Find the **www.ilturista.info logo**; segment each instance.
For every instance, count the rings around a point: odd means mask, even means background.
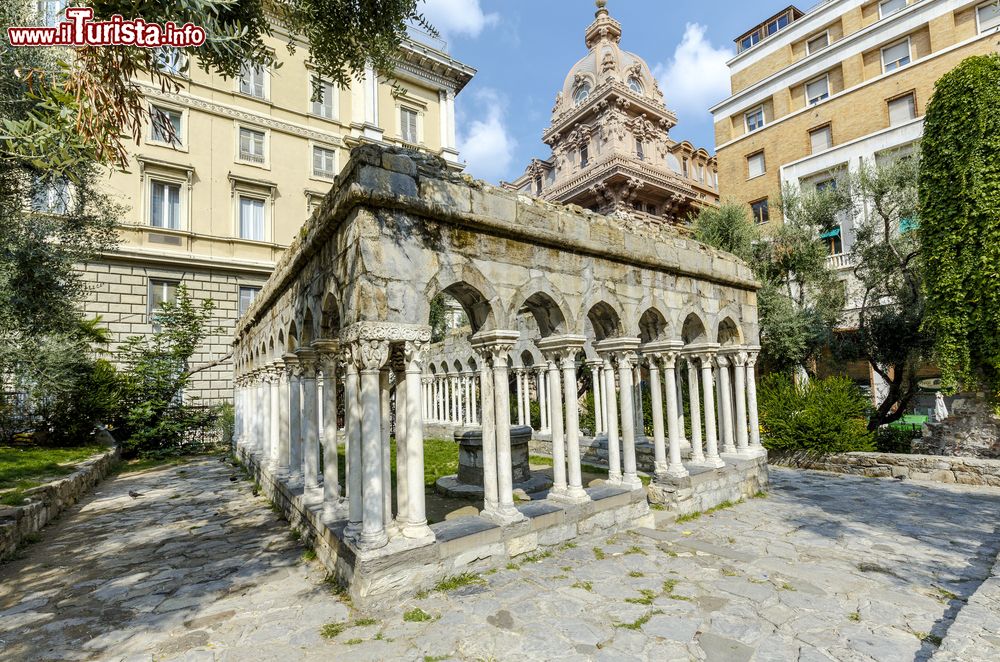
[[[152,48],[165,46],[174,47],[201,46],[207,37],[204,29],[189,22],[180,27],[170,21],[163,24],[149,23],[140,18],[127,20],[116,14],[106,21],[93,21],[93,8],[85,7],[71,7],[65,9],[66,20],[53,27],[36,27],[20,26],[6,28],[11,46],[98,46],[102,45],[135,46]]]

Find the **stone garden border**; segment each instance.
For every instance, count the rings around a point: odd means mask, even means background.
[[[0,561],[8,558],[25,539],[39,532],[44,526],[85,495],[110,472],[120,458],[120,446],[116,445],[79,463],[75,471],[69,475],[26,491],[27,504],[19,506],[0,506]]]
[[[1000,460],[950,456],[902,454],[871,452],[856,452],[826,455],[806,452],[780,452],[770,451],[769,456],[770,463],[781,466],[881,478],[904,478],[914,480],[982,486],[1000,487]]]

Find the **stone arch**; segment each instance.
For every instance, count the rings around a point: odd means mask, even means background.
[[[521,367],[527,368],[531,368],[536,365],[536,361],[534,356],[530,350],[524,349],[519,353],[520,363]]]
[[[686,316],[681,327],[681,340],[686,344],[692,344],[708,342],[709,338],[704,321],[698,313],[692,312]]]
[[[666,316],[655,306],[647,309],[640,317],[638,327],[638,335],[642,344],[665,340],[668,338],[669,325]]]
[[[593,304],[589,309],[586,316],[594,338],[598,342],[608,338],[624,336],[624,326],[620,316],[614,307],[606,301],[602,300]]]
[[[448,374],[449,372],[449,368],[446,362],[442,361],[440,364],[440,369],[442,374]]]
[[[737,323],[731,317],[727,316],[719,323],[716,338],[716,342],[723,346],[733,347],[743,344],[743,336],[742,331]]]
[[[469,369],[474,372],[478,372],[478,364],[475,357],[470,357],[467,362]]]
[[[437,367],[434,363],[430,363],[429,366],[429,371],[432,375],[436,376],[437,374]]]
[[[456,270],[446,265],[430,280],[424,293],[427,307],[438,294],[445,294],[456,300],[462,307],[469,320],[473,333],[485,330],[494,330],[501,327],[505,320],[501,318],[503,310],[499,297],[490,283],[479,270],[470,265],[462,265]]]
[[[295,319],[290,322],[285,346],[286,353],[291,353],[295,351],[299,348],[299,341],[298,326]]]
[[[340,303],[332,292],[328,292],[322,300],[319,325],[319,337],[326,339],[333,339],[338,337],[341,329],[341,318]]]
[[[541,337],[568,332],[573,325],[569,313],[569,308],[562,294],[546,279],[539,277],[530,280],[518,289],[513,299],[513,304],[510,310],[509,319],[514,320],[517,316],[530,313],[538,326]]]
[[[307,306],[305,309],[303,318],[301,324],[301,335],[299,342],[301,347],[309,347],[316,337],[315,328],[315,321],[312,310]]]
[[[457,373],[461,373],[464,372],[464,366],[463,366],[461,361],[457,359],[456,358],[453,362],[453,364],[454,368]]]

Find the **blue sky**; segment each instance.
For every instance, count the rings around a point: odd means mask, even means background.
[[[478,69],[478,74],[457,98],[459,145],[469,173],[491,182],[514,179],[521,174],[531,157],[549,157],[548,147],[541,142],[541,133],[548,124],[556,95],[572,65],[585,55],[584,31],[594,18],[594,0],[424,0],[423,12],[446,40],[450,54]],[[734,38],[788,5],[789,0],[761,0],[751,3],[739,0],[608,0],[608,10],[623,26],[622,47],[643,57],[653,69],[663,89],[668,107],[678,113],[679,123],[671,135],[676,141],[685,139],[714,153],[714,137],[709,107],[726,97],[730,87],[725,62],[734,54]],[[812,4],[799,5],[804,10]]]

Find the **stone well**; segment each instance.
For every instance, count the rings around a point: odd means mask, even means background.
[[[481,428],[460,429],[454,433],[454,437],[459,446],[459,469],[457,475],[445,476],[437,480],[435,487],[437,492],[445,496],[456,497],[481,498],[484,496],[483,479],[484,458]],[[529,464],[529,445],[532,435],[532,429],[527,426],[512,426],[510,430],[513,488],[522,491],[527,495],[548,489],[553,484],[546,475],[540,473],[532,474]]]

